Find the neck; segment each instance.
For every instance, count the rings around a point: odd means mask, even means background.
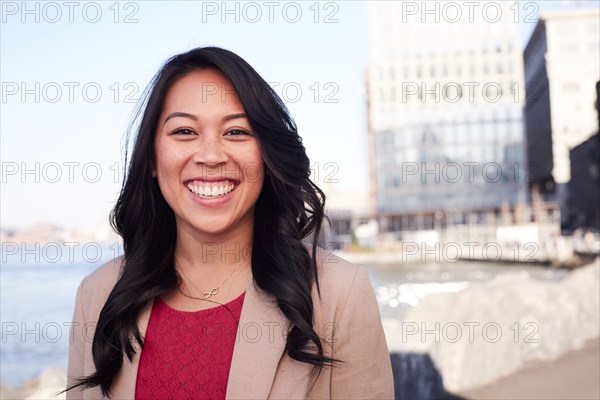
[[[186,229],[186,227],[177,227],[177,240],[175,250],[175,260],[178,267],[187,270],[198,272],[202,271],[209,274],[213,271],[234,266],[250,264],[252,252],[253,223],[248,223],[225,234],[206,235],[200,234],[192,229]]]

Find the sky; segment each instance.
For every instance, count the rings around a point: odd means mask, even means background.
[[[366,95],[364,80],[369,52],[365,1],[253,2],[136,1],[132,2],[41,2],[1,1],[0,78],[2,86],[0,108],[0,157],[2,169],[0,197],[0,227],[5,228],[23,228],[39,223],[51,223],[67,228],[87,228],[106,224],[120,188],[123,165],[124,135],[137,100],[154,73],[168,57],[198,46],[216,45],[236,52],[253,66],[284,100],[296,122],[310,158],[316,183],[321,184],[325,177],[336,179],[336,190],[365,191],[368,187]],[[522,12],[597,5],[598,1],[520,2]],[[523,47],[535,24],[520,21]],[[525,9],[532,2],[537,7]]]

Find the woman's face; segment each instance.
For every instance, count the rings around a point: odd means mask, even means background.
[[[245,115],[245,111],[233,86],[220,72],[214,69],[204,69],[188,73],[173,84],[167,93],[156,131],[155,142],[156,158],[152,174],[157,177],[160,189],[166,201],[174,212],[178,229],[191,230],[200,234],[216,234],[231,233],[238,229],[251,229],[254,219],[254,206],[261,191],[264,180],[264,166],[257,138]]]

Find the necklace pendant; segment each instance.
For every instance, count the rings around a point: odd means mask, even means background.
[[[218,288],[214,288],[209,291],[205,292],[203,292],[203,298],[207,299],[211,297],[212,295],[216,295],[218,292]]]

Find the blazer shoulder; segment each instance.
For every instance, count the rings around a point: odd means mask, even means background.
[[[124,260],[124,256],[120,256],[101,265],[84,278],[81,284],[81,288],[84,296],[100,292],[110,292],[120,277]]]
[[[320,248],[317,248],[317,265],[319,277],[319,285],[322,291],[339,291],[347,294],[350,289],[357,284],[369,284],[369,279],[367,270],[364,266],[354,264],[336,255],[332,251]]]

